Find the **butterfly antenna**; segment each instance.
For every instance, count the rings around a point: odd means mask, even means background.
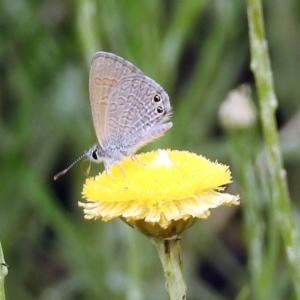
[[[84,154],[77,159],[68,167],[54,176],[54,180],[56,180],[67,173],[76,163],[86,156],[85,152]]]

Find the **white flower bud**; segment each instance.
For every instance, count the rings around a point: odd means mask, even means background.
[[[224,101],[221,105],[219,111],[219,118],[220,122],[224,128],[231,129],[242,129],[250,127],[255,123],[256,119],[256,110],[250,96],[250,87],[247,85],[243,85],[238,88],[234,90],[229,93]]]

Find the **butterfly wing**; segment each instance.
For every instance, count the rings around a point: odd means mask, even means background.
[[[90,101],[93,121],[97,137],[101,145],[106,136],[106,119],[109,96],[113,88],[123,79],[128,76],[137,75],[143,76],[143,73],[133,65],[122,58],[114,54],[105,52],[98,52],[93,57],[90,70],[89,83],[89,87]]]
[[[171,112],[171,107],[168,95],[158,83],[144,75],[134,75],[123,78],[112,88],[107,107],[107,116],[106,136],[109,137],[108,143],[119,145],[120,150],[125,156],[135,152],[138,148],[163,135],[165,131],[171,127],[173,123],[164,123],[170,118]]]

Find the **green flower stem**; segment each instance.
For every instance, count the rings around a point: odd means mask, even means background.
[[[4,261],[4,257],[1,244],[0,242],[0,300],[5,300],[5,294],[4,283],[4,279],[8,272],[8,270],[7,266]]]
[[[244,291],[248,290],[248,299],[273,299],[276,295],[276,290],[273,286],[275,271],[276,261],[279,249],[278,242],[278,237],[272,233],[278,227],[274,226],[266,227],[264,216],[264,207],[261,203],[269,203],[267,196],[263,189],[262,184],[263,179],[258,174],[255,160],[258,152],[257,148],[258,138],[256,130],[253,126],[249,128],[228,130],[229,142],[231,158],[233,162],[236,175],[234,178],[238,183],[241,195],[241,203],[243,211],[245,239],[248,249],[248,262],[250,273],[250,284]],[[236,298],[240,300],[246,298]]]
[[[270,173],[270,177],[272,188],[273,209],[276,213],[276,221],[283,239],[294,285],[297,298],[300,299],[300,254],[299,256],[300,242],[299,235],[292,212],[287,186],[286,177],[286,173],[283,166],[279,143],[277,128],[275,118],[275,111],[277,107],[277,101],[274,89],[272,74],[265,35],[262,12],[262,5],[260,0],[247,0],[248,8],[248,18],[250,34],[251,60],[251,67],[255,77],[259,100],[261,115],[262,127],[266,145],[266,152]]]
[[[276,299],[277,291],[272,284],[275,277],[276,263],[280,249],[279,240],[278,227],[273,214],[273,205],[270,205],[271,201],[269,177],[265,171],[265,164],[261,164],[261,144],[260,131],[253,117],[252,123],[245,122],[250,116],[254,116],[255,110],[252,104],[250,91],[246,85],[238,87],[235,91],[231,91],[220,110],[220,117],[228,136],[231,159],[234,166],[234,181],[238,182],[241,198],[241,203],[243,211],[245,240],[247,245],[247,249],[248,257],[247,261],[250,272],[250,284],[246,287],[241,295],[237,299],[244,297],[247,291],[249,299]],[[234,99],[244,103],[244,115],[239,118],[234,117]],[[270,212],[266,217],[265,211]],[[231,113],[229,110],[229,103],[231,106]],[[224,113],[227,112],[226,119]],[[248,118],[245,116],[248,112]]]
[[[180,252],[180,247],[178,239],[166,240],[158,238],[151,238],[152,241],[158,252],[161,261],[163,266],[166,282],[165,286],[170,300],[182,300],[186,299],[186,292],[187,288],[182,274],[182,264]]]
[[[98,37],[95,28],[97,28],[97,22],[95,21],[97,17],[96,13],[97,9],[95,1],[89,0],[78,0],[76,10],[76,22],[79,41],[80,45],[81,45],[83,54],[84,54],[87,65],[88,67],[90,64],[91,58],[97,50],[101,48],[99,36]]]

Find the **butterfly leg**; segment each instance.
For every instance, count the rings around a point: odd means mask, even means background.
[[[146,166],[146,164],[140,161],[135,154],[132,154],[131,157],[132,160],[135,161],[144,166]]]
[[[122,171],[124,179],[126,176],[126,174],[122,167],[117,163],[115,165]]]

